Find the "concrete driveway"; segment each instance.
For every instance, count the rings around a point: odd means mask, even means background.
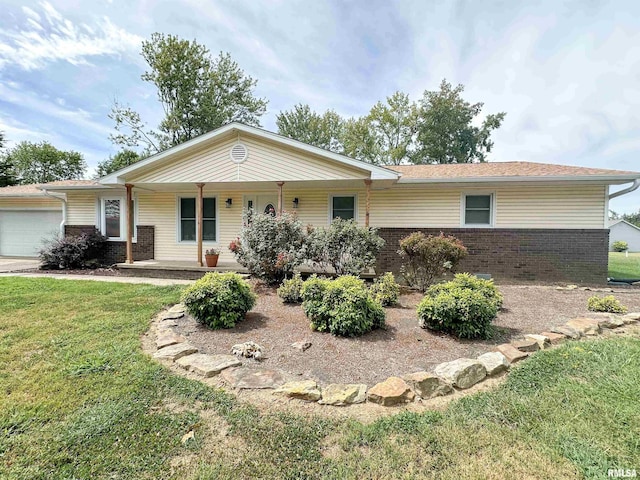
[[[0,257],[0,273],[16,272],[26,270],[34,269],[38,268],[39,264],[39,260],[37,258],[17,257]]]

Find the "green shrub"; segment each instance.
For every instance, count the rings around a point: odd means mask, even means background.
[[[330,282],[328,279],[319,277],[316,275],[312,275],[304,282],[300,292],[303,302],[302,306],[305,314],[312,322],[312,328],[315,323],[322,323],[321,318],[323,314],[323,302],[325,290]]]
[[[246,267],[251,274],[271,284],[279,283],[286,277],[292,275],[293,269],[306,259],[305,234],[301,223],[296,217],[286,213],[276,216],[249,211],[244,214],[244,226],[238,239],[232,242],[229,247],[235,256],[238,263]]]
[[[339,275],[359,275],[362,271],[375,265],[376,259],[385,242],[377,233],[376,229],[368,227],[360,227],[354,219],[346,220],[335,218],[328,228],[318,228],[311,230],[307,239],[308,251],[308,258],[325,271],[330,267]]]
[[[181,299],[189,312],[195,319],[213,329],[234,327],[236,323],[242,320],[247,312],[254,306],[256,298],[247,282],[235,273],[215,273],[211,272],[206,274],[183,291]]]
[[[390,272],[388,272],[376,279],[370,289],[370,293],[374,299],[383,306],[389,306],[397,304],[400,293],[399,285],[396,283],[394,275]]]
[[[83,233],[79,235],[55,236],[53,239],[46,241],[44,247],[40,250],[39,255],[41,263],[40,269],[74,269],[95,268],[103,264],[107,237],[100,234],[97,230],[91,233]]]
[[[462,288],[473,290],[481,293],[490,301],[495,305],[498,310],[503,306],[503,296],[499,291],[492,280],[488,280],[482,279],[468,273],[455,274],[453,280],[446,282],[434,285],[428,290],[433,294],[443,291],[447,291],[451,289]]]
[[[456,280],[433,286],[428,289],[425,296],[418,306],[417,310],[420,327],[450,333],[460,338],[488,338],[490,331],[491,323],[496,317],[501,301],[501,295],[497,292],[498,297],[492,294],[487,295],[490,290],[487,285],[478,284],[475,280],[463,276]]]
[[[625,306],[621,305],[619,301],[612,295],[603,297],[593,296],[588,299],[588,310],[596,312],[622,313],[626,313],[628,310]]]
[[[612,245],[613,250],[617,252],[623,252],[629,249],[628,244],[626,241],[617,240],[619,241],[614,241]]]
[[[437,278],[454,269],[457,265],[467,254],[467,250],[461,242],[455,237],[442,234],[435,236],[431,235],[427,236],[420,232],[415,232],[400,240],[400,248],[398,252],[403,262],[401,269],[404,278],[409,285],[424,292]]]
[[[303,307],[304,312],[311,321],[311,329],[323,332],[329,332],[335,335],[349,337],[361,335],[374,329],[384,327],[385,314],[381,305],[372,298],[368,289],[362,280],[354,276],[342,276],[334,280],[321,279],[314,276],[305,282],[302,289]]]
[[[302,301],[301,292],[302,287],[304,282],[303,281],[300,274],[296,273],[293,277],[289,279],[285,279],[277,290],[278,296],[282,299],[284,303],[299,303]]]

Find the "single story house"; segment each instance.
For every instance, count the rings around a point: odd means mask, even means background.
[[[220,248],[222,263],[235,261],[227,246],[240,233],[244,209],[272,212],[292,211],[306,224],[325,227],[334,217],[355,218],[360,224],[376,227],[387,243],[378,259],[377,271],[399,271],[398,240],[415,231],[451,234],[461,239],[470,253],[461,268],[477,273],[488,273],[498,278],[599,283],[606,281],[609,238],[607,213],[609,198],[639,187],[640,173],[636,172],[521,162],[471,164],[376,166],[334,153],[254,127],[231,123],[95,181],[82,181],[40,186],[40,197],[33,197],[31,189],[18,197],[0,196],[0,209],[7,217],[0,220],[0,229],[15,232],[9,235],[30,243],[43,231],[29,232],[37,224],[53,228],[54,220],[45,214],[58,201],[64,232],[71,234],[97,229],[109,237],[109,261],[130,263],[145,260],[190,262],[201,265],[204,248]],[[633,182],[631,188],[609,195],[609,186]],[[20,252],[16,246],[0,248],[0,254]]]
[[[624,220],[619,220],[612,222],[609,226],[610,231],[609,244],[609,250],[613,252],[613,243],[616,241],[624,241],[628,243],[628,252],[640,252],[640,228]]]

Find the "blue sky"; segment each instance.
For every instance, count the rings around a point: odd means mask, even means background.
[[[162,0],[85,2],[78,0],[38,2],[3,0],[0,21],[0,127],[10,142],[47,140],[59,148],[81,151],[91,167],[117,150],[108,140],[114,123],[107,117],[114,99],[134,107],[151,126],[156,124],[162,114],[153,89],[139,79],[146,67],[139,54],[141,41],[157,31],[197,40],[215,53],[226,50],[258,83],[256,93],[270,101],[262,126],[275,131],[275,114],[302,101],[319,111],[331,108],[345,116],[363,115],[377,101],[400,89],[417,101],[425,89],[435,90],[442,78],[466,85],[465,98],[486,103],[484,113],[507,111],[506,121],[494,136],[495,146],[490,161],[522,160],[640,171],[640,20],[640,2],[626,1],[529,2],[493,1],[281,1],[261,2],[237,0],[168,2]],[[615,199],[610,207],[623,213],[640,209],[640,192]]]

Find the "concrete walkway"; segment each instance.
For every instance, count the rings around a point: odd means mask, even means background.
[[[36,258],[7,257],[0,257],[0,273],[20,271],[33,269],[38,268],[40,261]]]
[[[26,273],[14,272],[6,273],[2,272],[0,277],[44,278],[50,278],[68,280],[80,280],[95,281],[117,283],[148,284],[157,286],[186,285],[193,283],[193,280],[173,279],[155,278],[116,276],[83,275],[73,274]]]

